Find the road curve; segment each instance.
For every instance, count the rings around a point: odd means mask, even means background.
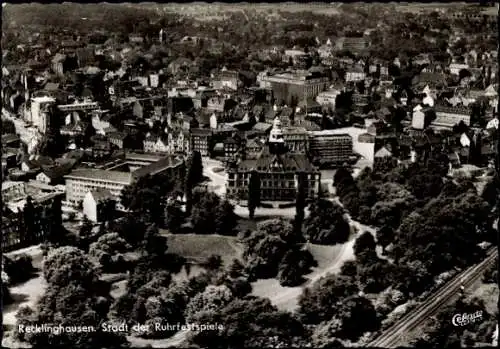
[[[402,345],[408,345],[408,343],[400,343],[404,334],[412,332],[420,327],[431,317],[437,313],[441,307],[449,302],[451,298],[458,294],[462,285],[466,288],[470,287],[481,278],[485,270],[497,261],[498,251],[495,247],[487,252],[487,258],[480,263],[473,266],[458,274],[451,280],[430,297],[425,302],[402,318],[396,323],[387,329],[377,338],[368,345],[371,347],[395,348]]]

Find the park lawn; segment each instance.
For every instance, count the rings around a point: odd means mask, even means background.
[[[252,283],[252,295],[270,299],[272,303],[281,310],[294,311],[298,308],[298,300],[304,288],[308,286],[311,282],[315,282],[320,278],[329,274],[334,273],[339,271],[341,266],[345,260],[353,259],[352,253],[352,240],[344,244],[331,246],[309,244],[307,248],[311,253],[318,264],[311,273],[305,276],[306,280],[305,284],[295,287],[285,287],[280,285],[278,280],[274,278],[270,279],[261,279]]]
[[[177,254],[186,258],[191,261],[202,262],[211,255],[219,255],[226,266],[230,264],[234,258],[241,259],[243,251],[243,247],[238,241],[236,237],[212,234],[208,235],[190,234],[166,234],[168,243],[168,252]]]

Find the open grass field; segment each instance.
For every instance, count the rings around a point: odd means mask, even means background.
[[[325,246],[309,244],[307,248],[311,253],[316,261],[318,262],[318,266],[309,274],[305,276],[307,281],[303,285],[295,287],[282,287],[277,279],[262,279],[252,283],[253,290],[252,295],[270,299],[273,304],[282,310],[293,311],[297,309],[298,305],[298,300],[304,288],[315,282],[320,278],[329,274],[338,272],[342,264],[347,260],[354,259],[352,248],[354,240],[351,240],[343,245]]]
[[[230,264],[234,258],[241,258],[243,248],[242,247],[235,237],[216,235],[179,234],[166,234],[168,240],[169,252],[178,254],[188,259],[201,262],[205,259],[212,255],[220,255],[225,265]]]

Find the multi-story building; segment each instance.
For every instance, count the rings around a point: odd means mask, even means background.
[[[367,94],[362,94],[355,92],[352,97],[353,105],[354,112],[355,111],[359,113],[363,113],[368,105],[369,103],[369,95]]]
[[[214,88],[219,89],[228,88],[232,90],[237,90],[240,84],[239,75],[240,74],[236,71],[232,71],[223,69],[219,74],[217,81],[214,82]]]
[[[99,109],[99,104],[96,102],[85,100],[86,101],[77,102],[70,104],[60,105],[59,104],[57,108],[63,112],[68,112],[81,111],[88,112]]]
[[[224,155],[226,162],[236,161],[240,159],[244,159],[245,155],[246,145],[246,138],[243,136],[241,136],[236,133],[232,137],[228,137],[224,140],[223,144],[224,150]]]
[[[314,163],[321,164],[342,164],[349,161],[353,154],[353,142],[352,137],[348,134],[340,134],[335,132],[335,130],[325,130],[321,131],[313,131],[309,133],[309,147],[308,152]]]
[[[212,136],[212,130],[208,129],[191,129],[191,150],[200,152],[201,156],[208,156],[210,151],[209,147],[210,143],[210,140]]]
[[[276,101],[282,101],[289,105],[294,104],[292,103],[316,98],[320,92],[324,91],[329,86],[329,78],[317,72],[312,72],[294,71],[296,72],[272,75],[264,74],[259,76],[260,87],[265,88],[267,87],[272,89],[274,97]]]
[[[31,217],[33,225],[38,228],[31,232],[26,228],[24,215],[23,212],[28,199],[25,193],[22,198],[18,197],[15,202],[10,202],[2,208],[2,251],[4,252],[25,247],[43,242],[50,231],[52,225],[48,217],[50,217],[50,211],[55,200],[60,200],[64,194],[60,191],[47,194],[39,195],[30,199],[33,205],[33,213]]]
[[[88,169],[75,169],[70,174],[65,176],[66,182],[66,201],[71,204],[75,205],[81,202],[89,191],[93,191],[102,189],[107,190],[113,195],[117,203],[117,209],[122,210],[124,209],[120,202],[120,196],[123,189],[134,181],[146,175],[156,175],[165,173],[169,173],[173,176],[180,175],[184,165],[184,161],[179,158],[175,158],[171,156],[161,156],[152,154],[126,153],[113,161],[106,163],[98,168]]]
[[[366,49],[370,46],[370,42],[369,41],[366,37],[362,36],[358,37],[354,37],[346,36],[348,37],[343,37],[341,38],[336,42],[336,46],[338,50],[345,50],[349,51],[353,53],[359,53]]]
[[[308,133],[306,129],[302,127],[287,127],[283,129],[283,136],[285,144],[287,148],[291,153],[295,153],[306,154],[308,143],[308,137],[309,139]]]
[[[439,104],[435,106],[436,119],[431,122],[431,126],[436,129],[451,129],[462,122],[467,126],[471,125],[470,124],[471,112],[471,106],[458,105],[453,107],[440,105]]]
[[[342,93],[342,91],[338,89],[331,89],[326,91],[319,93],[316,99],[316,102],[323,106],[328,106],[332,108],[334,108],[336,103],[336,97]]]
[[[257,159],[245,160],[233,167],[228,169],[227,196],[242,200],[248,200],[248,188],[250,177],[255,172],[260,180],[261,195],[260,195],[261,201],[293,201],[296,199],[299,177],[303,175],[307,198],[312,199],[318,197],[320,190],[321,176],[319,171],[312,165],[304,154],[293,154],[286,151],[281,124],[277,117],[274,124],[269,137],[268,147],[266,147]]]
[[[347,70],[345,74],[345,81],[348,82],[362,81],[366,78],[366,74],[363,68],[359,65],[355,65]]]
[[[51,97],[34,97],[30,99],[31,105],[30,112],[26,121],[30,122],[37,128],[39,132],[44,133],[50,130],[55,123],[54,116],[55,118],[55,109],[56,100]]]

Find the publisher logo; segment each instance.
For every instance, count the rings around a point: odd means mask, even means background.
[[[452,321],[453,325],[458,327],[461,326],[465,326],[469,324],[477,322],[482,319],[483,313],[482,311],[478,311],[474,313],[470,313],[456,314],[453,316]]]

